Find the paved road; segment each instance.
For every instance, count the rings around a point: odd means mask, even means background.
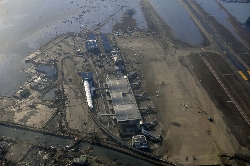
[[[191,3],[187,4],[189,7],[189,9],[191,5],[193,9],[194,10],[190,9],[195,13],[191,15],[196,18],[192,18],[200,21],[199,23],[206,32],[203,33],[207,34],[211,34],[209,35],[213,37],[212,38],[213,42],[217,44],[220,48],[221,50],[225,52],[225,54],[231,62],[237,71],[242,71],[241,76],[243,76],[246,81],[247,79],[249,83],[250,81],[250,76],[248,73],[249,70],[244,63],[244,61],[238,57],[238,56],[223,39],[223,37],[218,33],[218,29],[215,28],[211,22],[207,20],[207,16],[204,16],[197,6],[193,1],[188,1]],[[244,76],[245,74],[245,78]]]

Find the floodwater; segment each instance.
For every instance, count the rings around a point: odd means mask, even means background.
[[[203,41],[203,38],[199,30],[196,25],[190,17],[188,13],[184,8],[179,1],[180,0],[150,0],[151,4],[159,15],[165,22],[173,31],[176,38],[182,41],[191,44],[200,46]]]
[[[100,31],[106,33],[112,32],[112,28],[115,23],[120,21],[124,12],[128,9],[133,9],[137,12],[133,16],[136,20],[136,24],[141,28],[145,28],[146,26],[145,20],[141,12],[140,4],[140,0],[84,0],[86,1],[78,0],[71,1],[61,0],[47,0],[39,1],[27,0],[23,1],[1,0],[0,3],[0,77],[0,95],[11,96],[17,91],[19,86],[22,86],[28,77],[25,73],[20,71],[23,65],[20,62],[33,51],[43,45],[56,36],[68,32],[79,32],[85,29],[94,30],[98,25],[102,26]]]
[[[11,138],[16,138],[20,139],[24,141],[28,141],[33,143],[42,144],[59,148],[63,148],[70,144],[73,140],[69,139],[66,139],[59,137],[49,135],[45,135],[43,134],[30,131],[3,126],[0,125],[0,136],[3,136]],[[103,158],[113,160],[115,159],[123,163],[127,163],[133,166],[141,165],[146,166],[152,166],[154,165],[131,156],[108,149],[97,146],[94,146],[90,144],[86,143],[81,143],[79,147],[83,150],[87,148],[88,146],[92,146],[93,148],[93,155],[95,155],[101,158]]]
[[[112,32],[112,28],[116,22],[120,22],[124,13],[128,9],[133,9],[136,11],[133,17],[136,21],[137,26],[142,29],[147,27],[146,22],[141,10],[140,0],[76,0],[72,1],[64,0],[47,0],[39,1],[27,0],[23,1],[5,0],[0,0],[0,87],[0,95],[8,96],[12,96],[18,89],[29,77],[22,71],[28,66],[21,62],[24,58],[36,49],[43,45],[56,36],[68,32],[79,32],[86,29],[92,30],[100,26],[100,31],[104,33],[108,33]],[[151,4],[162,18],[173,31],[176,38],[188,43],[196,45],[201,45],[203,38],[195,24],[181,4],[179,0],[150,0]],[[205,10],[215,17],[218,21],[224,25],[237,37],[233,27],[227,19],[227,14],[219,8],[219,5],[213,0],[206,1],[202,0],[196,0],[201,3]],[[240,22],[244,22],[249,15],[249,4],[225,3],[221,4],[228,9],[231,14],[235,15]]]
[[[240,40],[242,40],[241,39],[237,33],[236,33],[234,28],[230,21],[228,19],[228,15],[219,5],[215,0],[203,1],[205,0],[196,0],[204,10],[212,16],[221,24],[227,28],[233,35],[235,37]],[[236,3],[235,4],[236,6]]]
[[[219,1],[227,11],[241,23],[245,23],[248,18],[249,16],[250,18],[250,3],[227,3],[220,1]]]

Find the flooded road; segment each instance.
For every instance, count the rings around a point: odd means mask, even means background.
[[[49,135],[45,135],[43,134],[30,131],[23,130],[21,129],[17,129],[0,125],[0,136],[5,136],[11,138],[17,138],[22,140],[23,141],[27,141],[38,144],[42,144],[55,147],[58,148],[63,148],[68,145],[74,140],[72,139],[66,139],[54,136]],[[112,160],[116,159],[120,162],[129,164],[132,166],[142,165],[145,166],[152,166],[154,165],[147,162],[146,162],[122,153],[108,149],[97,146],[94,146],[90,144],[86,143],[81,143],[80,146],[81,149],[84,150],[89,146],[93,146],[93,155],[95,155],[101,158],[109,159]]]

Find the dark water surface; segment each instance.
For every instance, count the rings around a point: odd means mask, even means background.
[[[10,0],[1,0],[0,3],[0,77],[0,95],[11,96],[27,79],[27,75],[19,70],[24,65],[19,63],[31,52],[43,45],[56,36],[68,32],[79,32],[84,29],[88,29],[91,30],[99,25],[103,25],[101,29],[102,32],[111,32],[113,26],[116,22],[121,20],[123,13],[128,9],[134,9],[136,12],[134,17],[139,28],[145,28],[146,26],[145,20],[141,12],[140,3],[139,5],[140,0],[107,0],[103,1],[97,0],[76,0],[72,1],[66,0],[41,0],[37,1],[31,0],[18,1]]]
[[[248,18],[249,16],[250,18],[250,3],[227,3],[220,1],[219,1],[227,11],[241,23],[245,23]]]
[[[76,0],[72,1],[66,0],[41,0],[37,1],[31,0],[18,1],[10,0],[0,0],[0,87],[0,95],[11,96],[27,79],[27,75],[23,72],[19,71],[27,67],[21,61],[33,51],[43,45],[56,36],[68,32],[79,32],[84,29],[94,30],[98,25],[102,25],[101,32],[108,33],[112,32],[112,28],[115,23],[121,21],[122,16],[127,9],[133,9],[137,12],[132,16],[136,19],[136,23],[139,28],[146,28],[145,19],[141,11],[140,0]],[[195,24],[181,4],[179,0],[150,0],[150,2],[158,13],[174,32],[175,37],[190,44],[201,45],[203,38]],[[204,9],[212,15],[221,23],[227,27],[236,37],[238,37],[229,21],[227,19],[227,15],[218,6],[214,0],[202,1],[204,0],[196,0],[203,5]],[[242,23],[249,15],[249,4],[221,3]]]
[[[239,35],[236,33],[234,28],[230,21],[228,19],[228,15],[219,5],[215,0],[203,1],[205,0],[196,0],[205,11],[215,18],[218,22],[224,26],[238,39],[240,39]]]
[[[63,148],[70,144],[73,140],[69,139],[66,139],[58,137],[43,134],[30,131],[28,131],[20,129],[15,129],[10,127],[2,126],[0,124],[0,136],[5,136],[11,138],[16,138],[20,139],[24,141],[29,141],[35,143],[42,144],[59,148]],[[153,164],[146,162],[122,153],[108,149],[97,146],[94,146],[90,144],[86,143],[81,143],[79,147],[83,150],[87,148],[89,146],[93,146],[93,155],[95,155],[101,158],[103,158],[113,160],[115,159],[123,163],[127,163],[133,166],[143,165],[144,166],[153,166]]]
[[[200,33],[199,30],[196,25],[190,17],[188,13],[181,4],[179,0],[150,0],[151,5],[153,6],[158,14],[173,31],[176,38],[187,43],[200,46],[203,41],[203,38]]]

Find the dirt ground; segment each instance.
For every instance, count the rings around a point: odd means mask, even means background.
[[[164,51],[153,37],[133,37],[118,37],[117,41],[122,50],[125,50],[124,55],[126,55],[127,67],[129,69],[134,68],[141,72],[145,80],[142,80],[153,101],[156,113],[149,116],[148,121],[156,119],[161,130],[153,132],[156,134],[162,134],[164,140],[161,146],[157,146],[157,153],[168,159],[179,163],[203,165],[208,164],[219,164],[220,161],[217,155],[222,152],[227,153],[233,153],[234,149],[227,135],[224,134],[222,130],[222,124],[216,124],[212,123],[207,120],[208,116],[216,117],[216,121],[223,122],[222,115],[208,95],[199,81],[191,75],[187,68],[181,65],[177,57],[182,57],[188,54],[188,52],[185,53],[177,51],[174,57],[168,54]],[[140,61],[141,65],[130,63]],[[159,91],[159,97],[156,96],[156,91]],[[186,157],[191,157],[187,162]],[[197,160],[193,160],[194,155]],[[143,52],[140,56],[139,52]],[[187,105],[187,109],[184,105]]]
[[[94,125],[95,125],[88,113],[89,109],[88,108],[84,96],[83,98],[80,91],[83,91],[84,87],[81,84],[81,78],[78,74],[77,76],[77,71],[75,71],[75,64],[76,62],[72,59],[74,58],[67,58],[63,60],[64,82],[64,90],[68,97],[68,100],[66,104],[66,118],[70,129],[76,130],[87,133],[93,133],[94,131]],[[72,81],[69,81],[68,77],[72,78]],[[83,87],[80,89],[78,88]]]
[[[20,143],[18,144],[14,144],[9,150],[6,156],[7,160],[9,160],[13,163],[17,163],[21,161],[26,154],[27,154],[30,149],[32,145],[28,143]]]

